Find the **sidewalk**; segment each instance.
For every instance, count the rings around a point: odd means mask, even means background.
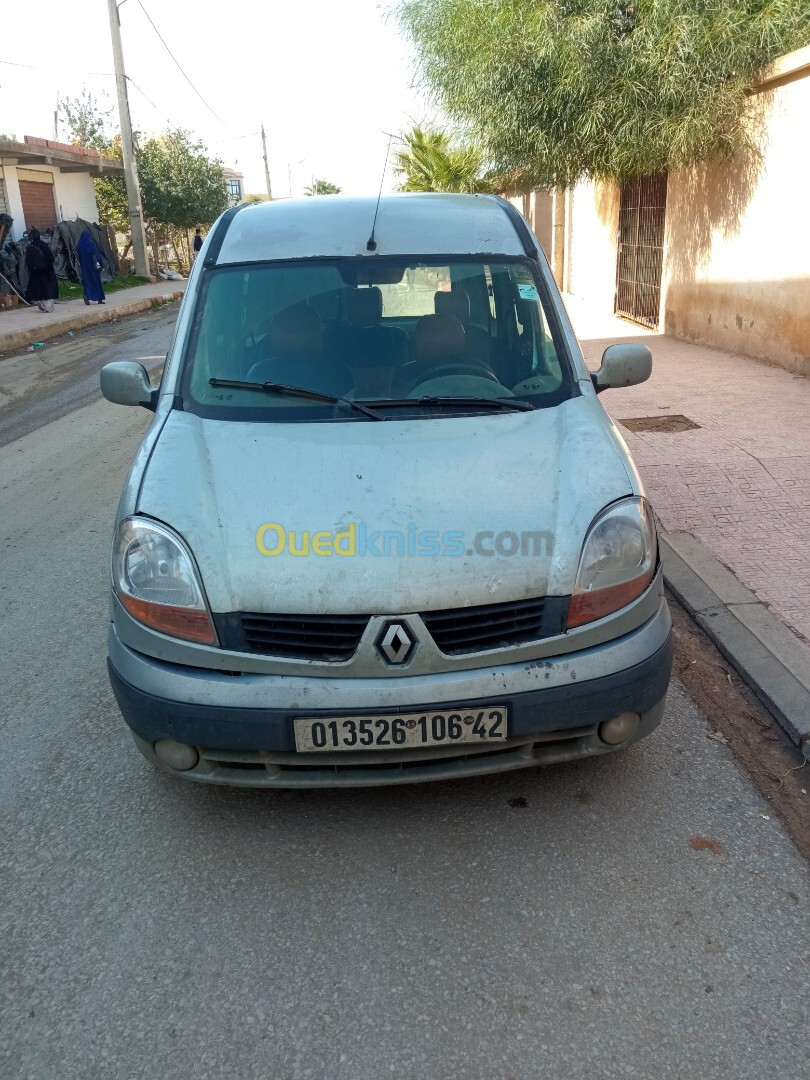
[[[37,342],[45,342],[68,332],[111,321],[146,310],[162,300],[179,298],[185,289],[186,281],[161,281],[156,283],[125,289],[109,294],[104,305],[85,305],[82,299],[57,302],[53,313],[43,313],[36,306],[26,307],[21,304],[15,309],[0,311],[0,356],[20,349]]]
[[[735,354],[683,342],[608,315],[600,315],[580,299],[566,295],[565,302],[590,367],[597,368],[604,348],[610,343],[623,340],[644,342],[653,352],[652,378],[641,386],[605,392],[600,399],[615,420],[683,415],[699,427],[671,432],[621,430],[644,479],[662,528],[670,534],[689,533],[698,540],[789,628],[799,640],[810,665],[810,379]]]

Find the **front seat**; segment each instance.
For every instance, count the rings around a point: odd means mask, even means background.
[[[269,356],[251,366],[247,377],[249,381],[282,383],[340,396],[354,388],[351,375],[343,364],[332,358],[325,358],[323,350],[323,328],[320,317],[314,309],[303,303],[279,311],[273,318],[269,333]]]
[[[485,329],[470,322],[470,300],[468,294],[461,289],[457,288],[449,291],[437,291],[434,295],[434,307],[436,314],[449,314],[455,316],[461,323],[465,331],[465,355],[474,362],[490,367],[491,363],[491,341]]]
[[[376,286],[365,288],[355,288],[347,291],[347,312],[350,325],[346,335],[343,355],[347,364],[353,371],[358,397],[388,397],[393,375],[409,360],[409,340],[407,332],[399,328],[380,325],[383,308],[382,291]]]
[[[465,356],[465,334],[463,325],[454,315],[448,314],[423,315],[417,322],[414,338],[416,360],[404,365],[395,376],[392,396],[398,397],[407,395],[414,386],[428,378],[432,371],[450,365],[460,365],[469,367],[469,362]]]

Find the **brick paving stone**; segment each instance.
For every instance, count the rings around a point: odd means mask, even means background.
[[[605,392],[600,399],[614,419],[642,474],[662,528],[692,533],[798,636],[810,655],[810,380],[733,353],[680,341],[600,312],[580,298],[566,297],[566,304],[590,369],[598,367],[604,348],[618,341],[637,341],[651,348],[654,360],[651,379],[641,386]],[[631,432],[621,426],[621,418],[668,415],[685,415],[701,428],[680,432]]]

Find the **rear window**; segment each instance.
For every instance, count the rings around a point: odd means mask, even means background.
[[[338,412],[330,403],[248,387],[212,385],[211,380],[282,385],[384,407],[398,403],[401,417],[403,403],[415,402],[411,415],[420,415],[419,400],[519,398],[535,408],[553,406],[570,396],[574,385],[564,349],[530,261],[521,259],[432,261],[382,258],[319,260],[214,268],[205,272],[184,362],[182,394],[186,410],[221,418],[289,421],[319,419],[364,419],[361,412]]]

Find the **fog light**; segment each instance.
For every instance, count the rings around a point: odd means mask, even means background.
[[[199,761],[199,753],[195,747],[169,739],[164,739],[155,743],[155,752],[160,761],[168,767],[176,771],[187,771],[193,768]]]
[[[625,742],[635,734],[639,726],[640,720],[639,713],[625,712],[601,724],[598,733],[601,740],[606,744],[615,745]]]

